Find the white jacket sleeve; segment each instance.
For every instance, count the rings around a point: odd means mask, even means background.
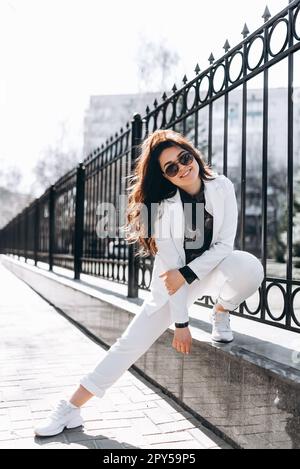
[[[190,262],[188,266],[197,276],[200,281],[202,279],[207,275],[234,249],[234,243],[236,235],[238,219],[238,209],[234,186],[230,179],[225,178],[223,188],[224,192],[224,196],[223,200],[224,204],[224,218],[219,232],[218,237],[213,245],[199,257]]]
[[[171,238],[170,224],[170,220],[168,208],[166,204],[164,204],[164,208],[165,212],[162,219],[163,225],[156,221],[155,228],[155,238],[158,251],[156,255],[159,257],[164,267],[164,271],[158,274],[182,267],[182,261],[176,248]],[[186,283],[174,294],[170,295],[166,289],[163,279],[161,279],[161,288],[165,289],[166,293],[169,297],[170,310],[173,322],[183,323],[188,321],[189,318],[187,304],[188,286]]]

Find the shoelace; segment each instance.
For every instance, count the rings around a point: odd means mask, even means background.
[[[217,326],[220,326],[222,324],[229,328],[230,326],[230,316],[229,314],[225,317],[223,313],[218,313],[214,312],[212,316],[213,320]]]
[[[58,420],[65,415],[70,412],[71,409],[67,406],[67,402],[65,401],[60,401],[57,406],[54,410],[52,414],[52,418],[55,420]]]

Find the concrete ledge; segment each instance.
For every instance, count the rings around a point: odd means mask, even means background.
[[[300,448],[300,367],[296,347],[300,340],[299,335],[248,321],[237,317],[232,317],[233,328],[236,332],[236,341],[232,344],[221,346],[212,344],[210,340],[210,327],[208,321],[208,310],[195,305],[191,309],[191,330],[193,337],[193,347],[191,356],[180,355],[171,347],[173,326],[162,335],[158,341],[135,363],[134,368],[189,410],[211,429],[237,447],[253,449]],[[71,278],[72,272],[63,271],[54,273],[17,261],[11,257],[1,256],[1,263],[97,340],[109,348],[122,333],[147,297],[147,292],[142,292],[142,298],[135,300],[126,299],[126,286],[118,285],[108,281],[84,276],[82,281],[75,281]]]

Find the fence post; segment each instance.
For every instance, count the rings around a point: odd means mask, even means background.
[[[129,254],[128,261],[128,298],[138,298],[139,282],[139,256],[136,256],[137,250],[137,243],[133,244],[128,244],[128,250]],[[131,123],[132,125],[131,155],[131,173],[133,173],[135,167],[136,161],[139,155],[139,151],[138,147],[142,140],[142,119],[140,114],[135,114]]]
[[[20,255],[21,249],[21,244],[22,240],[21,235],[21,226],[22,220],[21,215],[20,213],[17,217],[17,240],[18,249],[17,247],[18,255],[17,253],[19,262],[20,261],[21,253]]]
[[[36,267],[38,262],[39,242],[39,236],[40,222],[39,224],[40,216],[39,203],[39,199],[36,199],[35,206],[35,219],[34,238],[34,262]]]
[[[75,280],[80,280],[80,275],[82,268],[83,243],[84,231],[84,212],[85,190],[85,167],[83,163],[80,163],[77,169],[76,188],[76,206],[75,211],[74,246],[74,276]]]
[[[55,225],[55,187],[53,184],[50,188],[49,195],[49,271],[53,271],[53,259],[54,247]]]
[[[29,213],[28,208],[27,206],[24,211],[24,255],[25,263],[27,263],[28,257],[28,218]]]

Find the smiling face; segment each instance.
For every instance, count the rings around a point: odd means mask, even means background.
[[[168,166],[173,163],[177,162],[179,169],[178,173],[175,177],[170,177],[164,173],[163,176],[173,184],[182,189],[185,190],[188,188],[193,188],[193,186],[199,183],[199,166],[195,158],[193,159],[192,163],[187,166],[181,164],[178,160],[179,156],[183,153],[187,153],[185,149],[184,151],[181,147],[176,146],[164,149],[159,157],[159,163],[162,171],[165,172]]]

